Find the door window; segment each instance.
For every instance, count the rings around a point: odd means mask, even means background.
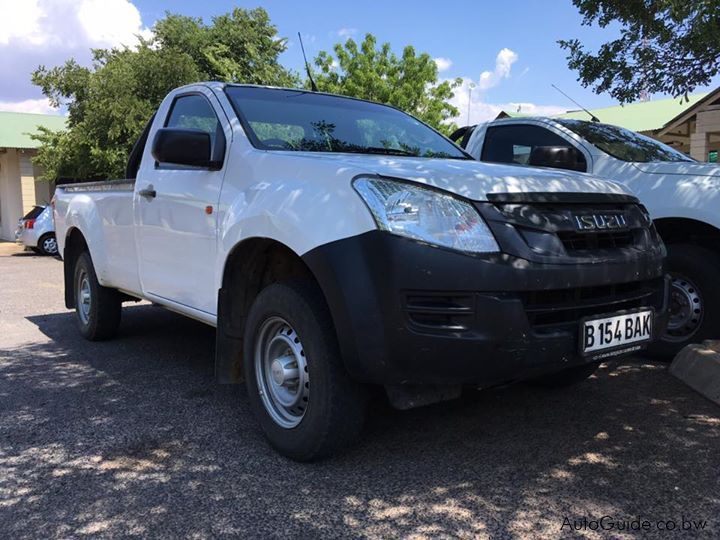
[[[165,123],[165,127],[199,129],[208,133],[211,140],[211,152],[214,160],[223,161],[225,146],[225,139],[222,127],[212,106],[206,98],[199,94],[188,94],[176,98]]]
[[[488,128],[481,156],[482,161],[527,165],[534,147],[573,147],[569,142],[560,136],[540,126],[528,125],[508,125],[506,126],[493,126]],[[578,156],[584,161],[582,154],[578,149]]]

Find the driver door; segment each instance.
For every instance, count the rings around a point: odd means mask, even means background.
[[[147,144],[135,192],[136,238],[139,254],[140,279],[144,294],[164,304],[176,304],[181,308],[190,308],[211,316],[216,314],[217,288],[215,281],[215,265],[217,246],[217,210],[225,169],[225,150],[230,134],[229,123],[215,97],[208,88],[199,87],[175,95],[168,107],[165,102],[158,113],[158,126],[201,129],[209,133],[214,156],[218,149],[222,149],[222,168],[218,170],[156,162],[151,153],[152,141]]]

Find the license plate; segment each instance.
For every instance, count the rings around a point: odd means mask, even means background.
[[[594,355],[600,352],[619,349],[626,346],[637,345],[650,341],[652,337],[653,310],[644,310],[594,319],[586,319],[581,324],[580,335],[581,350],[584,355]]]

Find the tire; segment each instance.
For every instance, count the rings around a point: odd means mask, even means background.
[[[664,335],[649,348],[650,354],[663,359],[670,360],[686,345],[708,339],[717,339],[720,334],[720,288],[716,285],[720,276],[720,255],[700,246],[688,244],[668,244],[667,269],[673,279],[671,289],[670,308],[670,322]]]
[[[244,374],[250,405],[264,433],[274,448],[284,456],[297,461],[311,461],[326,457],[345,448],[357,439],[364,423],[367,401],[364,387],[351,380],[342,363],[334,327],[320,290],[310,282],[294,281],[269,285],[259,293],[249,312],[244,335]]]
[[[530,380],[528,383],[534,386],[549,388],[563,388],[571,386],[581,382],[585,380],[595,373],[600,364],[598,361],[593,363],[585,364],[565,369],[559,372],[541,376]]]
[[[98,282],[89,252],[84,252],[78,257],[74,271],[74,288],[76,317],[80,333],[88,340],[93,341],[108,340],[116,334],[121,318],[121,299],[119,293],[114,289],[101,286]]]
[[[58,248],[55,233],[47,233],[38,240],[37,248],[40,253],[44,255],[50,256],[54,256],[58,254]]]

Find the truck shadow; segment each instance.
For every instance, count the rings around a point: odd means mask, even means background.
[[[617,519],[680,520],[680,516],[711,520],[707,527],[718,534],[720,462],[720,410],[667,375],[665,365],[630,360],[604,366],[592,379],[566,391],[548,392],[521,386],[485,391],[458,401],[405,412],[377,406],[361,441],[349,452],[324,462],[300,465],[280,457],[269,448],[251,415],[243,386],[218,386],[213,379],[214,329],[157,308],[146,305],[125,308],[120,335],[113,342],[89,343],[78,337],[72,312],[27,318],[47,337],[47,341],[0,352],[0,529],[13,536],[76,536],[82,534],[157,536],[218,536],[222,535],[320,537],[357,536],[389,537],[430,536],[548,537],[560,535],[564,518],[612,516]]]

